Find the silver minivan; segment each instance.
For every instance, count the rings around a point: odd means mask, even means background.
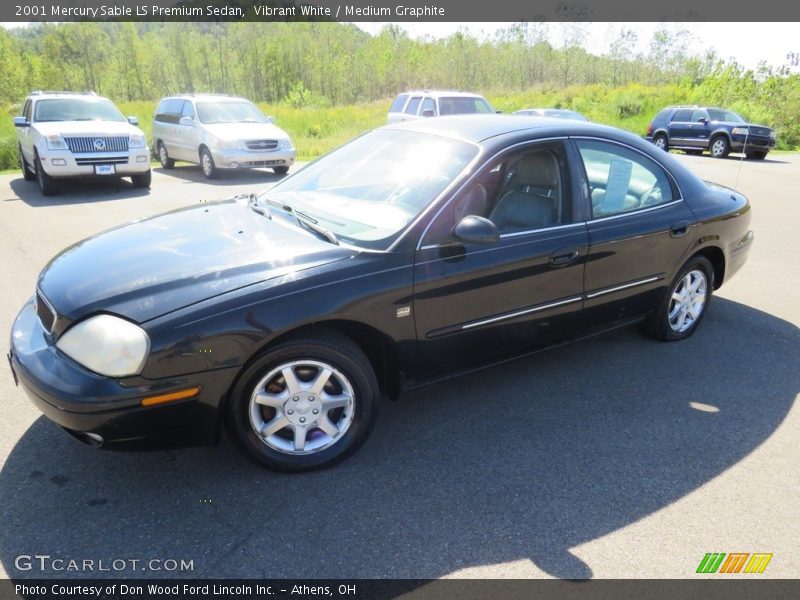
[[[265,116],[253,103],[243,98],[216,94],[190,94],[166,97],[159,102],[153,121],[153,145],[163,168],[172,169],[176,160],[199,163],[206,178],[213,178],[223,169],[233,170],[264,167],[268,167],[278,174],[285,174],[295,161],[296,151],[288,134],[274,124],[273,118]]]

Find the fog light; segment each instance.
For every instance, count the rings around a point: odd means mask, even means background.
[[[231,162],[229,166],[234,169],[237,168],[238,168],[239,164],[238,163],[234,161],[235,162]]]
[[[55,166],[66,166],[66,161],[63,159],[57,158],[51,159],[51,163]]]
[[[141,163],[143,162],[147,162],[148,158],[147,156],[143,155],[141,156],[137,156],[136,158],[136,162]]]

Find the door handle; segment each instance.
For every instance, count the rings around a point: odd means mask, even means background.
[[[674,238],[681,237],[687,234],[689,230],[690,224],[688,221],[681,221],[672,225],[671,228],[670,236]]]
[[[549,259],[549,263],[554,266],[565,266],[575,261],[580,255],[580,249],[576,247],[570,247],[557,250],[550,255]]]

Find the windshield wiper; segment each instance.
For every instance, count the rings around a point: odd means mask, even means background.
[[[319,235],[328,241],[336,245],[340,245],[337,236],[331,231],[319,225],[317,220],[305,213],[297,211],[291,206],[264,197],[263,201],[268,204],[276,207],[294,217],[295,221],[298,225],[307,229]]]

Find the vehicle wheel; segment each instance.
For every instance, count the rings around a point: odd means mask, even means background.
[[[200,152],[201,166],[204,176],[208,179],[212,179],[216,177],[218,172],[213,159],[209,150],[203,147]]]
[[[376,418],[380,394],[375,374],[368,359],[356,344],[346,337],[333,333],[311,337],[299,337],[279,345],[262,356],[246,369],[233,390],[227,411],[226,420],[231,436],[246,456],[262,466],[277,470],[295,472],[317,469],[335,464],[353,453],[364,443]]]
[[[175,166],[175,161],[169,157],[167,150],[163,142],[158,142],[158,149],[159,159],[161,166],[165,169],[171,169]]]
[[[18,148],[20,164],[23,176],[26,181],[32,181],[36,178],[36,174],[28,168],[27,164],[24,157],[21,147]]]
[[[287,166],[277,166],[272,168],[275,174],[281,175],[285,175],[289,171],[289,167]]]
[[[152,176],[152,172],[149,168],[145,173],[130,176],[134,188],[150,188],[151,184]]]
[[[667,341],[682,340],[692,335],[701,321],[711,300],[714,286],[714,271],[710,262],[704,256],[695,256],[686,263],[676,277],[659,306],[646,322],[646,330],[657,339]]]
[[[59,191],[59,186],[57,180],[47,174],[42,166],[38,153],[35,156],[36,177],[38,182],[41,193],[45,196],[57,195]]]
[[[653,138],[653,142],[656,147],[666,152],[669,150],[669,146],[667,137],[663,134],[658,134]]]
[[[715,158],[722,158],[727,157],[730,152],[730,144],[727,138],[723,135],[718,135],[711,140],[710,149],[711,156]]]
[[[767,152],[762,152],[758,151],[760,152],[755,152],[747,153],[746,156],[749,159],[762,160],[767,156]]]
[[[688,150],[688,149],[683,151],[689,155],[702,155],[703,151],[701,150]]]

